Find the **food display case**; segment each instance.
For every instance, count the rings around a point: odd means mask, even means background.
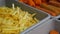
[[[17,7],[17,6],[21,8],[22,10],[27,11],[31,14],[35,13],[37,14],[33,17],[35,17],[40,21],[29,28],[20,33],[21,34],[49,34],[49,31],[53,29],[54,29],[54,25],[52,16],[45,12],[41,10],[39,10],[30,6],[27,5],[23,3],[19,2],[15,0],[0,0],[0,6],[3,6],[12,7],[12,4],[16,5],[14,6]]]
[[[32,29],[36,28],[38,26],[43,24],[43,22],[51,18],[51,16],[49,14],[37,9],[35,9],[26,5],[25,5],[22,3],[20,3],[14,0],[1,0],[0,3],[1,1],[0,6],[12,7],[12,3],[13,5],[14,3],[15,7],[17,6],[21,8],[22,10],[27,11],[31,14],[35,13],[37,14],[33,17],[36,17],[39,21],[39,22],[29,28],[22,32],[21,33],[30,31]]]

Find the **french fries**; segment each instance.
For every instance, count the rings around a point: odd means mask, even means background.
[[[29,13],[22,10],[18,7],[16,8],[14,7],[14,3],[12,8],[4,7],[0,7],[0,34],[2,33],[3,34],[21,34],[19,33],[25,30],[34,24],[35,24],[39,21],[35,18],[35,19],[32,17],[36,15],[34,14],[29,14]]]

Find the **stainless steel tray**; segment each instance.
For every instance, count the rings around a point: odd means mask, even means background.
[[[32,14],[33,13],[38,13],[34,16],[39,20],[41,20],[39,22],[26,30],[21,33],[22,34],[23,34],[29,31],[42,24],[43,24],[43,22],[49,19],[50,19],[51,16],[49,14],[42,11],[29,6],[17,1],[13,0],[5,0],[5,6],[10,7],[12,6],[12,3],[14,3],[16,8],[16,6],[18,6],[23,10],[27,11]]]

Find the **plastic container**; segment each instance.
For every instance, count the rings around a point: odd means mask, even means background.
[[[20,34],[25,33],[31,30],[32,29],[33,29],[42,24],[43,24],[43,22],[49,19],[50,19],[51,16],[48,14],[40,10],[33,8],[22,3],[20,3],[14,0],[7,0],[3,1],[5,2],[4,6],[11,7],[13,2],[15,5],[15,7],[18,6],[23,10],[27,11],[32,14],[33,13],[37,13],[35,17],[39,20],[40,20],[40,21],[31,27],[26,30],[22,32],[20,32],[22,33]],[[0,3],[1,5],[3,2]],[[2,4],[2,6],[3,6],[3,5]]]

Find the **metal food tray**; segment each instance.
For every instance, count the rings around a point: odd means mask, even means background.
[[[32,26],[26,30],[21,33],[22,34],[26,33],[40,25],[44,23],[43,22],[49,19],[50,19],[51,16],[49,14],[37,9],[33,8],[22,3],[14,0],[4,0],[4,1],[0,3],[0,6],[5,6],[9,7],[13,6],[12,5],[13,2],[15,4],[15,8],[17,6],[21,8],[23,10],[27,11],[32,14],[34,13],[38,13],[34,16],[39,20],[40,20],[38,23]],[[4,2],[4,4],[2,5],[1,4]],[[3,0],[1,0],[1,1],[2,1]]]

